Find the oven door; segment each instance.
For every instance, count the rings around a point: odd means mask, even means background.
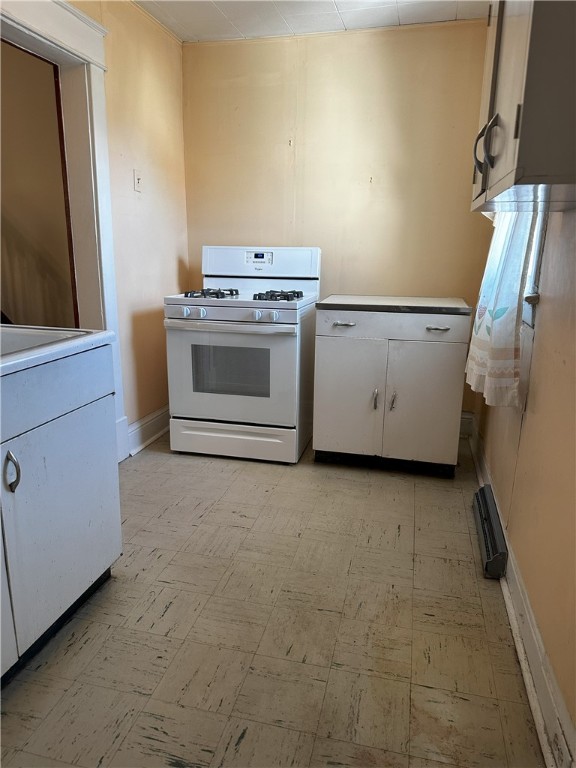
[[[173,417],[292,427],[296,427],[298,367],[298,327],[294,325],[282,325],[164,319],[167,335],[167,351],[170,413]]]

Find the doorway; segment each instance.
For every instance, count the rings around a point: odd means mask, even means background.
[[[60,327],[78,327],[79,323],[69,210],[59,85],[59,70],[57,66],[2,40],[1,47],[1,268],[1,305],[3,322],[25,325]]]

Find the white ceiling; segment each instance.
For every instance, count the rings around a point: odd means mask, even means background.
[[[215,41],[298,35],[438,22],[487,17],[489,2],[482,0],[136,0],[137,4],[170,30],[181,40],[187,42]]]

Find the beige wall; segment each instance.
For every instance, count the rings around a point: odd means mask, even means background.
[[[2,163],[1,176],[2,224],[2,309],[13,322],[20,324],[63,326],[75,326],[73,299],[55,83],[53,65],[3,42],[1,46],[1,146]]]
[[[576,348],[575,295],[576,211],[563,214],[551,214],[542,266],[541,299],[538,305],[527,408],[524,418],[512,408],[489,408],[484,411],[482,428],[485,454],[498,506],[506,524],[509,542],[518,563],[544,645],[573,722],[576,722],[576,485],[575,480],[576,458]]]
[[[124,381],[124,395],[128,422],[132,423],[167,405],[165,334],[163,323],[163,299],[165,295],[183,291],[187,283],[188,265],[185,201],[182,99],[182,47],[180,42],[131,2],[74,2],[106,28],[106,96],[110,161],[112,213],[117,286],[120,346]],[[142,192],[133,191],[133,169],[141,171],[143,182]]]
[[[470,213],[471,146],[477,127],[486,25],[473,22],[238,42],[184,45],[184,106],[190,265],[199,280],[201,244],[304,244],[322,247],[322,292],[458,295],[475,304],[492,228],[484,218]]]

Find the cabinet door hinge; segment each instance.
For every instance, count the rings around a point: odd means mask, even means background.
[[[520,124],[522,108],[523,104],[517,104],[515,123],[513,139],[519,139]]]

